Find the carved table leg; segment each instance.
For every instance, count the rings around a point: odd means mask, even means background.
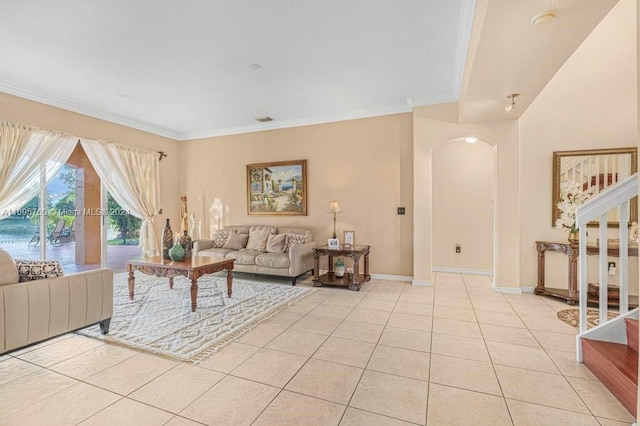
[[[227,287],[228,297],[231,298],[232,294],[233,273],[233,271],[231,270],[227,270]]]
[[[545,288],[545,251],[539,244],[538,248],[537,273],[537,285],[534,291],[535,294],[542,294],[546,291]]]
[[[314,276],[312,282],[312,286],[316,286],[320,287],[322,285],[319,278],[320,278],[319,267],[319,261],[320,255],[314,250],[313,249],[314,267]]]
[[[191,292],[191,304],[192,312],[195,312],[197,305],[197,293],[198,291],[197,278],[193,278],[191,281],[190,294]]]
[[[134,295],[134,291],[135,281],[134,272],[135,271],[131,270],[129,272],[128,279],[129,299],[133,301]]]
[[[173,279],[174,277],[172,276],[170,277],[169,278],[169,288],[172,289],[173,289],[173,284],[174,286]]]

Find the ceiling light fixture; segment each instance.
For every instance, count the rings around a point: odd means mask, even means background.
[[[554,21],[558,14],[556,10],[548,10],[544,12],[537,15],[532,18],[531,23],[534,27],[551,24]]]
[[[472,144],[477,142],[478,140],[478,138],[474,137],[465,137],[464,141],[467,143]]]
[[[511,103],[505,107],[505,111],[510,112],[514,109],[515,105],[515,98],[521,95],[518,93],[514,93],[512,94],[507,96],[508,99],[511,99]]]
[[[255,117],[255,120],[262,123],[267,122],[273,121],[273,118],[272,118],[268,116],[262,116],[260,117]]]

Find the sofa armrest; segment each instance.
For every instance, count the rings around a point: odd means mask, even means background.
[[[314,241],[311,242],[294,246],[289,249],[289,258],[290,262],[289,273],[290,276],[297,276],[313,269],[313,249],[318,244]]]
[[[193,242],[193,255],[197,255],[198,252],[206,249],[213,248],[214,242],[213,240],[197,240]]]

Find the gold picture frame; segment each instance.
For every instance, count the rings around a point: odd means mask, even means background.
[[[346,248],[349,248],[355,246],[355,231],[353,230],[347,230],[343,231],[343,243]]]
[[[246,166],[247,178],[247,211],[249,215],[307,215],[307,160],[294,160],[277,162],[250,164]]]

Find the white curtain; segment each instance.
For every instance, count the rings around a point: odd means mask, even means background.
[[[66,162],[76,145],[77,141],[75,137],[54,132],[37,129],[15,123],[0,121],[0,220],[6,218],[19,209],[39,193],[41,172],[44,168],[46,182],[49,182]]]
[[[95,170],[111,195],[120,205],[131,214],[143,220],[140,232],[140,245],[143,256],[154,256],[159,254],[158,245],[153,226],[154,217],[159,213],[160,205],[159,172],[159,157],[157,153],[130,147],[92,140],[81,139],[81,144]]]

